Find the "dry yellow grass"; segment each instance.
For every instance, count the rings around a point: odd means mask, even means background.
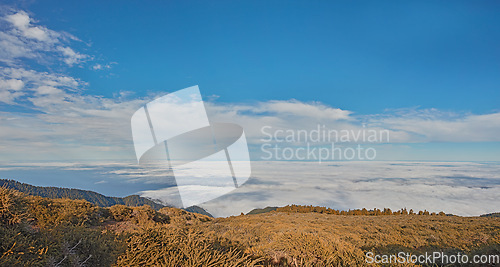
[[[500,254],[500,217],[468,217],[425,215],[392,215],[380,216],[323,214],[316,212],[303,213],[295,212],[272,212],[255,215],[246,215],[215,219],[173,208],[166,208],[156,211],[147,206],[133,208],[119,205],[108,208],[100,208],[82,200],[52,199],[27,196],[16,191],[0,188],[0,266],[228,266],[366,266],[365,253],[370,251],[379,254],[394,254],[401,251],[419,254],[428,251],[461,252],[469,254]]]
[[[500,251],[500,218],[460,217],[456,216],[406,215],[380,216],[348,216],[311,213],[294,213],[273,212],[269,213],[216,219],[213,223],[205,225],[207,230],[239,242],[248,248],[246,251],[256,256],[262,256],[274,259],[278,258],[283,262],[293,266],[313,265],[318,262],[320,266],[328,266],[332,260],[337,265],[347,266],[358,265],[364,265],[365,253],[369,251],[377,253],[391,254],[403,251],[415,253],[422,253],[426,251],[461,251],[467,253],[489,252],[497,255]]]
[[[192,219],[199,216],[175,209],[168,209],[171,218],[175,218],[177,224],[158,224],[134,235],[129,239],[127,252],[118,260],[118,265],[125,265],[129,266],[137,264],[168,266],[244,266],[252,265],[263,266],[366,266],[365,253],[370,251],[379,254],[395,254],[402,251],[414,254],[436,251],[451,253],[460,251],[469,254],[498,254],[500,250],[500,218],[461,217],[455,216],[420,215],[364,216],[349,216],[313,213],[299,213],[273,212],[256,215],[247,215],[213,219]],[[169,258],[173,265],[166,265]]]

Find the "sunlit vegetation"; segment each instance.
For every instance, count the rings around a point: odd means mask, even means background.
[[[279,208],[263,209],[261,214],[235,216],[227,218],[213,218],[179,209],[166,207],[157,211],[149,206],[131,207],[124,205],[115,205],[111,207],[100,207],[83,200],[51,199],[27,195],[11,189],[0,188],[0,266],[365,266],[365,252],[392,254],[402,251],[416,254],[428,251],[462,252],[469,254],[500,254],[500,217],[467,217],[434,215],[425,212],[378,210],[337,211],[321,207],[303,206],[290,206]]]
[[[103,233],[100,229],[95,227],[103,222],[110,215],[107,210],[97,207],[83,200],[51,199],[29,196],[10,189],[0,188],[0,266],[111,266],[124,249],[124,244],[119,239],[120,237],[112,233]]]
[[[335,262],[334,266],[349,266],[364,265],[364,254],[369,251],[376,253],[394,254],[402,251],[417,254],[429,251],[461,252],[471,254],[478,254],[486,251],[490,254],[500,254],[500,218],[494,218],[421,215],[412,215],[375,216],[363,215],[355,216],[323,214],[314,212],[310,213],[284,212],[270,212],[265,214],[238,216],[218,219],[216,224],[207,225],[210,229],[224,237],[229,237],[247,247],[249,252],[256,256],[261,256],[267,259],[272,258],[274,263],[281,262],[286,266],[329,266],[330,262]]]
[[[135,266],[143,265],[152,266],[253,266],[261,260],[251,258],[250,254],[245,254],[242,247],[227,238],[197,230],[192,227],[152,227],[130,237],[127,242],[128,246],[126,253],[119,258],[118,265]]]

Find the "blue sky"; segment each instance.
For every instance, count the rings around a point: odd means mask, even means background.
[[[3,117],[3,159],[25,158],[31,146],[35,146],[44,159],[62,159],[69,153],[76,158],[113,158],[117,155],[133,159],[128,121],[131,111],[156,95],[198,84],[219,118],[228,118],[232,110],[238,114],[233,120],[250,128],[267,123],[269,115],[279,121],[280,127],[314,128],[315,124],[342,125],[346,128],[359,127],[362,122],[392,131],[395,145],[381,148],[381,159],[436,160],[498,160],[500,120],[500,60],[499,3],[494,1],[404,1],[373,2],[279,1],[34,1],[22,2],[4,1],[0,29],[10,37],[0,48],[3,88],[0,110]],[[344,117],[322,117],[304,113],[312,110],[320,112],[347,111]],[[258,130],[247,129],[250,140],[258,140]],[[9,147],[27,145],[15,153]],[[22,87],[12,87],[17,80],[24,82]],[[27,18],[28,24],[16,24]]]
[[[130,1],[35,1],[27,6],[37,20],[51,29],[69,32],[92,46],[85,48],[103,62],[118,62],[107,74],[79,68],[68,70],[91,84],[87,92],[109,96],[121,90],[135,92],[140,95],[148,90],[163,91],[201,84],[206,95],[215,94],[224,102],[257,101],[295,98],[304,101],[320,100],[326,104],[355,111],[362,114],[380,112],[387,108],[419,107],[482,113],[497,111],[500,97],[500,60],[499,3],[492,1],[458,1],[454,2],[436,1],[403,2],[399,1],[375,2],[324,2],[295,1],[286,3],[281,1],[152,1],[148,2]]]

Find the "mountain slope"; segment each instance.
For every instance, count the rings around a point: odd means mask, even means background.
[[[0,179],[0,186],[17,190],[26,194],[50,198],[84,199],[98,206],[104,207],[108,207],[119,204],[129,206],[137,206],[148,205],[152,207],[153,209],[158,210],[166,206],[156,203],[148,199],[135,195],[128,196],[123,198],[115,197],[110,197],[91,191],[86,190],[52,187],[44,187],[27,184],[12,180]]]
[[[53,198],[84,199],[91,203],[101,207],[110,207],[114,205],[124,205],[134,207],[146,205],[151,206],[154,210],[158,210],[164,207],[170,207],[167,205],[160,204],[146,198],[141,197],[137,195],[131,195],[123,198],[106,196],[92,191],[86,190],[52,187],[33,186],[33,185],[23,183],[13,180],[0,179],[0,187],[3,187],[16,190],[24,193],[30,195]],[[191,212],[213,217],[213,216],[202,208],[197,206],[193,206],[183,209],[190,212]]]
[[[185,210],[192,213],[196,213],[208,216],[209,217],[213,218],[213,216],[208,212],[202,208],[198,206],[191,206],[184,209]]]
[[[495,212],[497,213],[494,213],[484,214],[479,217],[500,217],[500,212]]]

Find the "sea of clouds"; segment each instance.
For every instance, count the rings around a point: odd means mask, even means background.
[[[199,205],[215,216],[229,216],[248,212],[255,208],[293,204],[324,206],[344,210],[362,208],[390,208],[394,210],[404,208],[416,210],[440,211],[465,216],[474,216],[498,211],[500,190],[500,163],[484,162],[436,162],[360,161],[314,162],[254,161],[252,165],[252,176],[246,183],[228,194]],[[91,190],[110,196],[122,196],[136,194],[169,204],[175,201],[171,198],[177,194],[171,178],[163,169],[142,167],[133,162],[89,163],[40,163],[6,164],[0,168],[0,179],[11,178],[34,185],[68,187]]]
[[[228,216],[268,206],[281,206],[293,204],[326,206],[337,209],[380,208],[390,208],[394,210],[404,208],[417,210],[440,211],[466,216],[479,215],[498,211],[500,190],[499,163],[449,162],[371,162],[354,161],[350,162],[331,162],[319,164],[315,162],[253,162],[253,176],[245,185],[229,194],[201,205],[216,216]]]

